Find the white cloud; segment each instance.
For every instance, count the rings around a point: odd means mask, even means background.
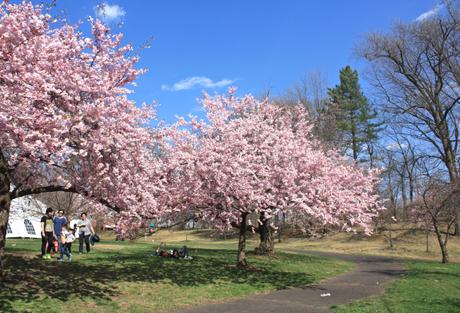
[[[192,76],[194,77],[189,77],[179,81],[175,83],[171,86],[163,84],[161,87],[162,90],[171,91],[178,91],[191,89],[195,87],[214,88],[219,88],[227,86],[235,82],[233,80],[227,79],[223,79],[218,81],[214,81],[208,77],[198,76]]]
[[[399,144],[396,142],[391,142],[393,143],[389,143],[386,147],[387,150],[391,150],[393,151],[395,150],[404,149],[408,147],[408,145],[404,143],[400,144]]]
[[[110,22],[117,21],[123,17],[126,13],[122,7],[116,4],[111,5],[107,2],[103,2],[103,3],[95,7],[94,9],[97,17],[107,22]]]
[[[418,22],[420,22],[436,16],[443,7],[443,5],[441,4],[437,4],[435,7],[428,11],[423,13],[416,18],[415,20]]]

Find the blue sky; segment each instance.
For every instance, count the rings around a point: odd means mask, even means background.
[[[150,37],[154,38],[150,48],[142,51],[140,66],[148,68],[149,72],[140,78],[132,98],[139,102],[157,101],[160,105],[158,112],[159,117],[172,122],[175,116],[198,112],[197,100],[205,89],[210,93],[224,92],[229,84],[237,86],[240,94],[248,92],[258,95],[265,89],[270,88],[274,94],[280,93],[300,79],[306,72],[319,71],[326,77],[329,87],[337,83],[339,69],[348,64],[361,71],[365,65],[353,55],[353,49],[370,31],[388,31],[393,23],[399,21],[408,22],[436,10],[438,1],[432,0],[341,1],[337,0],[308,1],[296,0],[237,0],[227,1],[205,0],[165,0],[161,1],[133,0],[111,0],[106,2],[104,19],[118,31],[125,33],[125,40],[139,47]],[[96,15],[95,8],[101,1],[79,0],[58,0],[56,11],[62,11],[71,23]],[[366,88],[364,80],[361,84]]]

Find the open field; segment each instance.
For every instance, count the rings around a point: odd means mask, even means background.
[[[351,269],[352,264],[320,257],[280,254],[273,258],[266,258],[249,255],[249,263],[255,267],[251,270],[241,270],[234,267],[236,256],[234,248],[230,242],[219,245],[207,240],[212,249],[197,248],[207,242],[196,242],[190,241],[192,260],[168,259],[152,256],[153,247],[151,242],[146,242],[142,239],[136,242],[119,242],[107,240],[97,245],[92,253],[80,255],[76,254],[72,263],[59,263],[54,260],[42,260],[36,257],[40,244],[38,240],[7,240],[8,264],[8,276],[4,287],[0,289],[0,312],[62,312],[71,308],[71,312],[161,312],[203,303],[218,302],[227,299],[312,283],[326,277],[333,276]]]

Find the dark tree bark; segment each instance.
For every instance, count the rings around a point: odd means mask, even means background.
[[[243,268],[247,267],[248,264],[246,258],[245,249],[246,245],[246,241],[247,221],[248,213],[241,213],[241,218],[239,230],[238,254],[237,255],[237,266]]]
[[[429,253],[429,231],[427,227],[426,234],[426,253]]]
[[[449,262],[449,258],[448,254],[447,245],[448,234],[447,232],[445,240],[443,240],[441,232],[437,224],[437,221],[433,220],[433,224],[435,231],[436,236],[438,240],[438,242],[440,246],[442,257],[442,263],[447,263]]]
[[[10,181],[8,171],[8,165],[1,149],[0,150],[0,277],[3,276],[5,263],[5,249],[6,235],[9,215],[11,199],[10,196]]]
[[[260,219],[261,223],[259,227],[259,231],[260,241],[258,248],[256,248],[256,253],[259,255],[273,255],[274,251],[274,242],[273,233],[270,226],[270,218],[265,218],[265,216],[263,213],[260,215]]]

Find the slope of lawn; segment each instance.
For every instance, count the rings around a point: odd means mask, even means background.
[[[437,240],[434,233],[430,233],[427,240],[425,232],[421,231],[410,230],[406,231],[392,231],[393,247],[390,246],[388,231],[376,233],[369,237],[364,235],[342,232],[328,235],[323,238],[308,239],[300,238],[286,238],[282,243],[277,245],[277,249],[294,249],[313,250],[351,254],[358,254],[379,255],[400,258],[429,261],[441,261],[441,254]],[[450,262],[460,262],[460,238],[454,237],[450,237],[448,246]],[[400,226],[395,227],[405,228],[404,224]]]
[[[444,264],[432,262],[412,261],[407,261],[408,271],[404,278],[397,281],[390,286],[383,295],[353,302],[352,304],[338,307],[333,310],[337,313],[386,313],[390,312],[401,313],[456,313],[460,312],[460,264]]]
[[[281,253],[272,258],[249,255],[249,262],[254,267],[249,270],[242,270],[234,267],[236,256],[234,249],[220,249],[218,243],[212,243],[212,249],[199,248],[200,244],[190,241],[192,260],[183,260],[169,259],[152,256],[153,246],[149,241],[126,242],[104,241],[97,245],[90,254],[79,255],[74,253],[74,260],[70,263],[60,263],[55,260],[42,260],[36,256],[40,246],[39,240],[18,240],[7,240],[7,277],[2,283],[0,290],[0,312],[160,312],[210,302],[216,302],[235,297],[240,297],[295,286],[308,284],[326,277],[337,275],[351,269],[353,265],[341,261],[313,256],[294,255]],[[77,251],[79,247],[75,243],[72,250]]]

